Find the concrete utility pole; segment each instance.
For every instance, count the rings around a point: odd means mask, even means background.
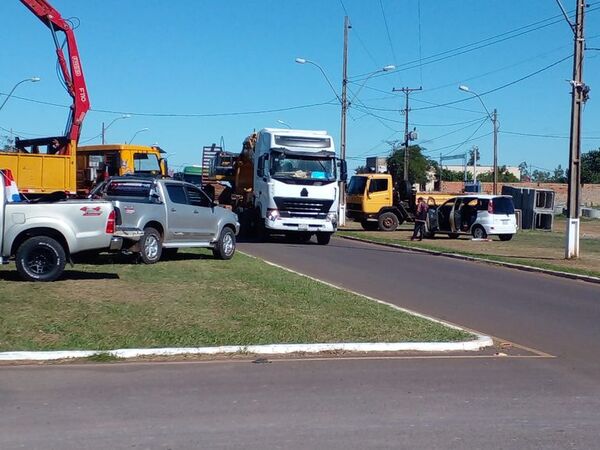
[[[586,100],[589,89],[583,82],[584,38],[584,18],[585,0],[577,0],[576,13],[576,20],[574,26],[569,22],[574,31],[574,48],[572,90],[571,115],[569,164],[568,199],[567,203],[568,219],[567,223],[565,257],[566,259],[579,258],[579,231],[580,221],[579,216],[581,172],[580,160],[581,152],[581,117],[582,107]]]
[[[409,108],[409,95],[411,92],[418,91],[422,90],[422,87],[416,88],[404,87],[400,89],[393,88],[393,92],[403,92],[405,95],[405,106],[404,110],[405,120],[405,134],[404,147],[405,151],[404,156],[404,181],[408,181],[409,157],[409,142],[411,137],[409,133],[408,126],[409,126],[408,117],[410,109]]]
[[[104,145],[105,143],[105,126],[104,122],[102,122],[101,139],[101,144]]]
[[[347,73],[348,55],[348,31],[350,27],[348,15],[344,17],[344,33],[343,56],[342,91],[341,89],[341,126],[340,149],[340,158],[345,161],[346,155],[346,122],[348,105],[347,94],[347,89],[348,77]],[[341,226],[345,225],[346,198],[345,193],[345,183],[340,180],[339,187],[340,191],[339,198],[339,213],[338,222]]]
[[[498,172],[498,149],[497,151],[498,132],[497,111],[495,108],[492,115],[493,129],[493,191],[494,196],[497,194]]]

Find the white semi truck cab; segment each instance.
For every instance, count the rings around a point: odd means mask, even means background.
[[[254,162],[253,193],[256,210],[260,216],[259,221],[267,233],[283,233],[302,240],[309,240],[314,233],[319,244],[326,245],[337,228],[339,199],[340,195],[339,181],[346,178],[346,162],[336,158],[333,138],[324,131],[265,128],[258,133],[253,158]]]

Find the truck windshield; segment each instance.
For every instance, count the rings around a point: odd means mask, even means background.
[[[160,167],[157,155],[152,154],[139,153],[134,153],[134,171],[137,173],[160,173]]]
[[[273,178],[290,179],[298,179],[328,181],[335,181],[336,177],[336,170],[335,159],[331,157],[295,155],[284,155],[283,153],[273,152],[271,158],[270,173]]]
[[[367,180],[367,178],[362,176],[352,176],[348,185],[347,192],[350,195],[360,195],[364,194],[365,189]]]

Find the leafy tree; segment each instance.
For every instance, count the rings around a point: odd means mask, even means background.
[[[600,148],[596,150],[592,150],[582,154],[581,161],[581,182],[584,184],[600,184]]]
[[[418,145],[409,146],[409,167],[408,178],[411,183],[425,184],[428,180],[428,172],[437,165],[434,162],[422,154],[422,148]],[[388,169],[391,175],[397,181],[402,180],[404,176],[404,148],[398,147],[399,143],[397,142],[389,142],[392,146],[392,152],[388,159]]]
[[[453,171],[445,168],[442,168],[441,173],[441,180],[446,181],[464,181],[464,172]],[[467,179],[468,181],[472,181],[472,173],[468,172],[467,175]],[[439,170],[436,172],[439,173]]]
[[[521,181],[531,181],[531,176],[529,170],[528,164],[525,162],[521,162],[518,166],[520,173],[520,174]]]
[[[566,173],[564,169],[562,168],[560,164],[559,164],[557,168],[554,169],[553,174],[550,178],[549,182],[550,181],[556,183],[566,183],[567,181]]]
[[[479,148],[475,146],[475,147],[472,148],[469,153],[469,159],[467,164],[470,166],[473,166],[475,161],[475,156],[476,154],[476,159],[479,164],[480,159],[480,155]]]
[[[550,172],[536,169],[531,174],[531,181],[536,182],[547,182],[551,179],[551,175]]]
[[[498,179],[497,177],[498,182],[517,182],[520,180],[516,176],[509,172],[509,171],[505,165],[498,168]],[[477,175],[477,179],[481,182],[493,182],[493,171]]]

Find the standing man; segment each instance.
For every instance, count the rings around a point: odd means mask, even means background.
[[[418,200],[413,234],[410,241],[417,239],[417,235],[420,242],[424,236],[425,230],[425,226],[427,218],[429,208],[423,197],[419,197]]]

